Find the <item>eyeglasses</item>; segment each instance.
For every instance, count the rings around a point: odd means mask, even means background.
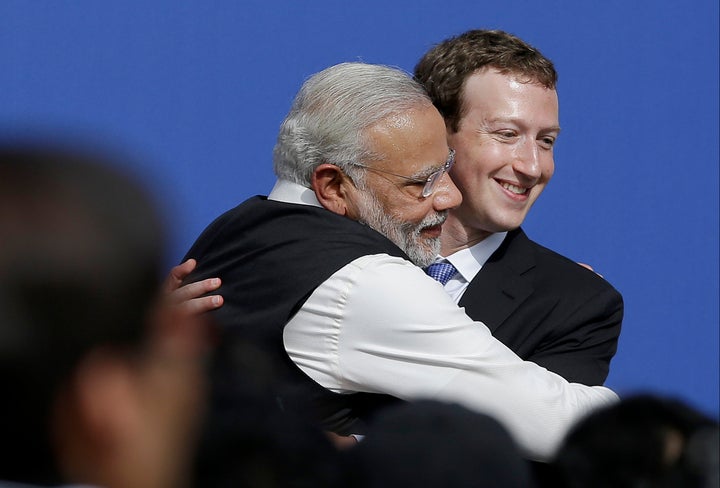
[[[436,186],[443,174],[449,171],[452,167],[455,161],[455,152],[452,148],[443,167],[433,172],[426,177],[428,178],[415,178],[402,175],[365,165],[361,163],[353,162],[349,162],[348,164],[366,169],[370,171],[387,174],[404,179],[412,184],[424,184],[421,195],[423,199],[432,195]]]

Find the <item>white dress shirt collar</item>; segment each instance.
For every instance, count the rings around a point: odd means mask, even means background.
[[[468,248],[456,252],[445,258],[448,261],[453,264],[463,278],[468,284],[474,278],[493,253],[500,247],[508,232],[500,232],[492,234],[478,243]]]
[[[268,200],[278,201],[286,203],[301,204],[322,207],[312,189],[306,187],[288,180],[278,179],[268,197]]]

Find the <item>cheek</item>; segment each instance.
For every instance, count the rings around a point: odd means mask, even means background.
[[[536,185],[531,193],[531,206],[537,200],[546,187],[547,181],[543,182],[543,183]]]
[[[387,186],[383,185],[383,188],[379,188],[375,195],[380,207],[381,211],[395,220],[401,222],[413,222],[417,219],[417,215],[421,213],[422,202],[420,202],[416,199],[410,198],[400,190],[392,186]]]
[[[470,172],[476,175],[482,175],[487,176],[499,170],[505,166],[510,165],[513,158],[512,150],[510,146],[488,142],[473,146],[471,151],[467,153],[468,157],[464,160],[470,163],[467,168],[463,168],[463,171]]]
[[[431,197],[421,202],[416,201],[407,203],[403,205],[395,207],[393,214],[394,218],[400,222],[415,224],[419,223],[429,215],[432,211]],[[431,203],[429,205],[426,201]]]
[[[489,172],[477,159],[467,164],[471,160],[465,160],[464,164],[459,162],[455,164],[450,174],[453,181],[463,195],[471,195],[481,192],[481,187],[487,183],[489,178]]]
[[[546,184],[550,180],[554,173],[555,166],[554,165],[554,161],[551,156],[547,161],[543,163],[542,172],[543,178]]]

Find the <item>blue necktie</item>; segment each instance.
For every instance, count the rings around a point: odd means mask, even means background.
[[[451,263],[444,261],[434,263],[425,268],[425,272],[431,277],[442,284],[444,286],[457,271],[455,267]]]

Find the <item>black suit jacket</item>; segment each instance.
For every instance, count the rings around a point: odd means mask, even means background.
[[[536,363],[564,377],[569,381],[592,385],[602,385],[608,374],[610,361],[616,351],[623,313],[623,298],[609,283],[595,273],[562,256],[530,240],[520,228],[510,232],[469,285],[459,303],[471,318],[484,322],[495,336],[522,358]]]

